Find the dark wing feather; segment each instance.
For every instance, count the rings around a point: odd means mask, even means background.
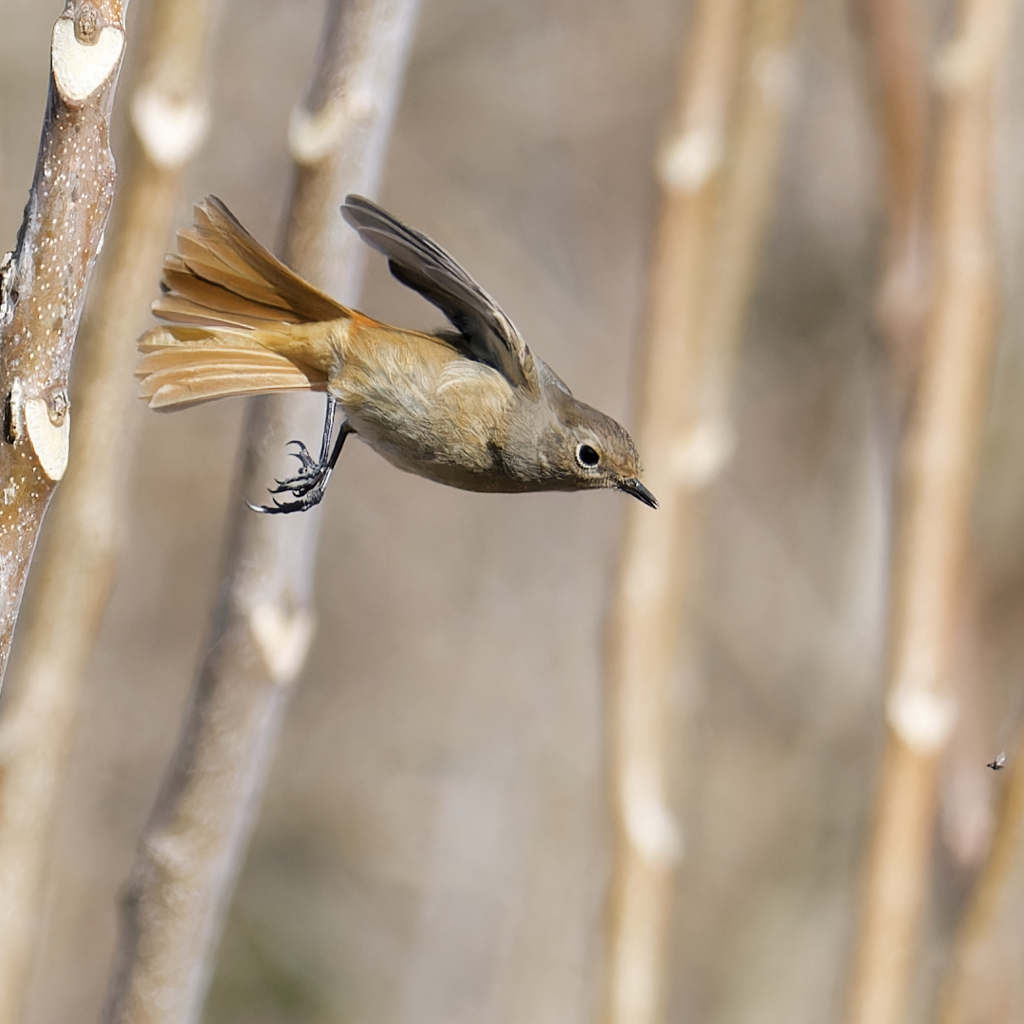
[[[533,391],[538,391],[537,376],[532,355],[517,330],[491,297],[438,245],[421,233],[404,225],[370,201],[357,195],[348,195],[342,207],[342,214],[366,243],[387,257],[392,274],[402,283],[419,293],[441,310],[458,331],[466,355],[499,371],[514,385]]]

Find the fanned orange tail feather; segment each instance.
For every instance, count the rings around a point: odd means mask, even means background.
[[[178,233],[179,254],[168,254],[163,267],[163,294],[153,303],[153,313],[168,325],[150,330],[138,340],[142,357],[135,373],[141,380],[142,395],[154,409],[175,409],[226,396],[294,390],[326,390],[331,353],[308,343],[308,332],[289,332],[289,327],[304,323],[352,319],[353,313],[303,280],[254,239],[215,196],[195,206],[195,226]]]

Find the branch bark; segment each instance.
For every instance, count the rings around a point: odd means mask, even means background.
[[[4,480],[0,504],[0,679],[2,683],[29,565],[43,517],[68,463],[70,423],[68,375],[88,280],[103,238],[113,196],[115,169],[109,146],[110,115],[125,42],[124,16],[127,0],[69,0],[51,36],[51,80],[36,172],[13,258],[4,261],[0,283],[0,395],[3,403],[3,428],[0,440],[0,479]]]
[[[924,47],[926,21],[920,0],[855,0],[855,9],[862,17],[870,77],[882,136],[886,214],[885,254],[878,303],[879,317],[890,356],[895,396],[902,414],[919,373],[923,330],[928,307],[927,244],[924,234],[927,209],[927,153],[929,93]]]
[[[662,504],[655,516],[628,509],[618,583],[610,620],[608,662],[612,804],[616,833],[610,904],[604,1018],[609,1024],[653,1024],[664,1016],[666,962],[674,876],[682,851],[681,833],[669,805],[672,707],[671,690],[680,624],[701,527],[701,494],[726,462],[731,446],[728,401],[735,360],[771,203],[791,59],[790,49],[798,4],[795,0],[707,0],[698,7],[674,133],[662,155],[660,166],[664,195],[651,279],[647,358],[639,444],[649,461],[645,471]]]
[[[135,392],[132,369],[136,357],[133,340],[142,326],[174,212],[182,169],[203,138],[207,115],[202,85],[210,17],[209,0],[167,0],[154,6],[145,62],[131,97],[132,131],[108,239],[79,337],[74,388],[76,419],[68,471],[50,514],[38,561],[39,583],[23,621],[17,677],[0,729],[0,906],[5,908],[4,942],[0,944],[0,1021],[16,1021],[25,996],[34,945],[42,914],[44,869],[54,810],[71,752],[81,678],[95,643],[112,586],[131,450],[126,414]]]
[[[992,983],[1001,968],[1017,972],[1017,962],[1006,965],[996,948],[1000,918],[1014,903],[1009,897],[1019,867],[1024,832],[1024,734],[1019,739],[1008,772],[1009,777],[997,812],[996,825],[989,857],[977,883],[958,935],[944,991],[939,1018],[940,1024],[970,1024],[975,1021],[998,1018],[998,1013],[985,1011],[992,1003]]]
[[[312,587],[319,511],[283,517],[259,516],[243,508],[241,494],[259,492],[273,476],[281,438],[318,435],[323,412],[319,403],[275,396],[250,403],[245,435],[238,514],[231,528],[222,587],[203,664],[173,763],[143,838],[124,907],[121,955],[104,1019],[122,1024],[182,1024],[199,1018],[225,913],[246,848],[293,685],[303,665],[313,630]],[[374,193],[400,88],[417,7],[417,0],[332,0],[319,59],[307,97],[294,113],[288,141],[298,167],[283,249],[285,259],[303,275],[350,303],[357,293],[362,264],[350,238],[340,234],[339,202],[348,191]]]
[[[927,889],[940,757],[954,725],[956,713],[951,675],[979,437],[983,421],[996,328],[997,282],[991,200],[993,80],[1007,31],[1010,6],[1005,0],[963,0],[957,35],[938,63],[943,94],[933,212],[934,281],[916,397],[902,452],[896,540],[893,558],[886,697],[886,741],[873,834],[868,855],[862,919],[847,1015],[851,1024],[896,1024],[905,1018],[921,911]]]

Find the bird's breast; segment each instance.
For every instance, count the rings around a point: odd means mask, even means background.
[[[338,398],[358,436],[399,468],[454,486],[477,490],[507,490],[500,452],[510,416],[514,415],[517,399],[510,384],[496,370],[462,356],[442,339],[397,330],[372,339],[373,344],[357,345],[341,355],[340,369],[329,383],[329,391]]]

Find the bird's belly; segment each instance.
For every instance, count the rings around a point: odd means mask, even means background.
[[[479,444],[471,437],[460,436],[446,424],[438,431],[436,423],[402,421],[402,433],[398,434],[392,429],[382,429],[378,419],[357,414],[348,418],[357,436],[397,468],[445,485],[473,491],[506,491],[518,489],[506,474],[498,452],[493,444]]]
[[[505,491],[522,489],[506,474],[501,454],[504,421],[512,401],[511,389],[495,371],[462,358],[437,368],[416,366],[409,372],[367,376],[343,374],[330,388],[344,407],[348,421],[358,437],[398,468],[450,486],[477,491]]]

